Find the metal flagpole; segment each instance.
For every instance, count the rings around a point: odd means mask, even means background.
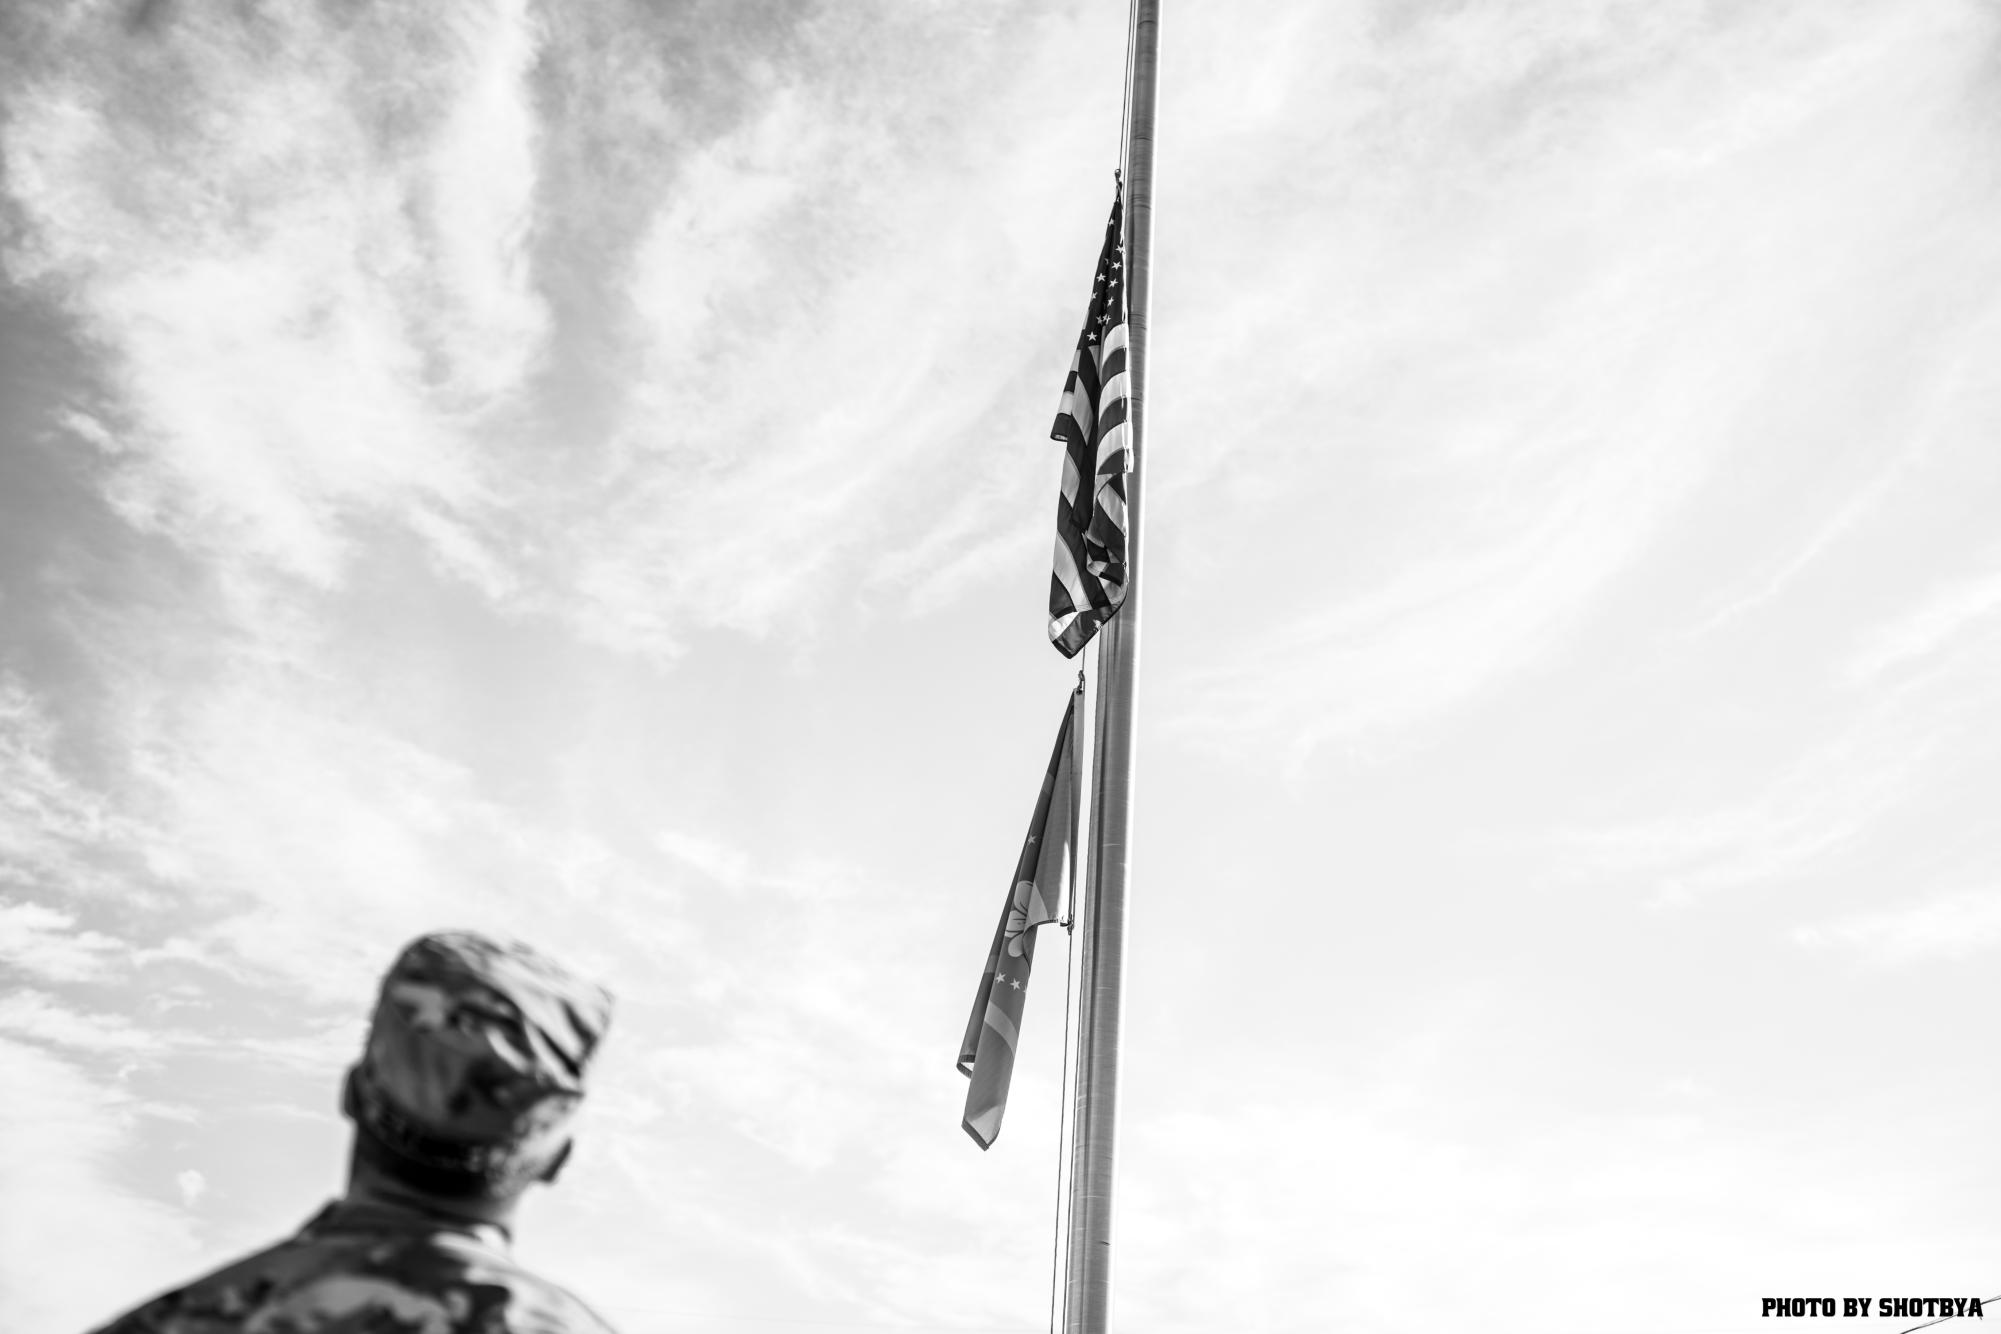
[[[1141,528],[1146,416],[1146,362],[1150,315],[1150,262],[1159,0],[1135,0],[1132,9],[1132,84],[1124,169],[1128,403],[1131,468],[1127,481],[1127,582],[1123,607],[1099,630],[1097,720],[1091,827],[1090,893],[1082,918],[1078,1069],[1073,1108],[1074,1167],[1070,1189],[1070,1230],[1064,1311],[1066,1334],[1106,1334],[1110,1327],[1122,992],[1131,850],[1134,695],[1140,639]]]

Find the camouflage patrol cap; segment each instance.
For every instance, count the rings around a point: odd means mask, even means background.
[[[503,1190],[520,1187],[555,1163],[568,1141],[568,1126],[584,1094],[585,1071],[610,1022],[611,995],[529,947],[461,931],[421,936],[405,948],[384,976],[362,1059],[350,1073],[343,1105],[359,1128],[405,1163],[458,1186]]]

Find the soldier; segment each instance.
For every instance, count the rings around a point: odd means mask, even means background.
[[[363,1330],[378,1334],[612,1334],[608,1326],[571,1294],[521,1268],[509,1255],[511,1220],[522,1193],[536,1181],[554,1181],[571,1148],[569,1124],[584,1094],[584,1074],[610,1020],[611,996],[530,949],[463,932],[423,936],[404,949],[384,978],[362,1058],[346,1075],[342,1111],[355,1125],[348,1190],[284,1242],[155,1299],[105,1326],[98,1334],[314,1334]]]

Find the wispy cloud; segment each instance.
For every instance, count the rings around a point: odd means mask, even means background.
[[[0,958],[14,967],[50,982],[75,982],[99,980],[109,975],[131,948],[117,939],[94,931],[76,929],[76,918],[65,911],[30,902],[0,902]]]
[[[887,11],[845,31],[815,25],[803,38],[814,59],[836,64],[840,78],[760,91],[737,127],[689,152],[631,257],[632,337],[642,362],[590,512],[578,515],[575,580],[593,636],[671,649],[693,625],[767,633],[788,619],[815,625],[860,585],[936,604],[942,565],[962,582],[993,570],[1023,512],[1045,519],[1047,503],[1028,503],[1056,482],[1045,433],[1090,260],[1093,220],[1109,202],[1109,180],[1080,199],[1062,186],[1107,170],[1109,157],[1045,131],[1097,104],[1111,123],[1110,83],[1082,76],[1117,53],[1117,29],[1055,12],[1000,20],[998,33]],[[856,94],[885,80],[880,53],[928,44],[926,59],[991,92],[967,117],[925,121],[912,107],[942,106],[947,86],[901,87],[880,104]],[[1047,107],[1035,89],[1074,70],[1085,106]],[[1033,242],[1052,214],[1078,243],[1068,258]],[[1041,369],[1026,397],[1020,374],[1029,362]],[[1044,61],[1030,81],[1016,60]]]
[[[1371,1329],[1415,1332],[1447,1324],[1518,1330],[1596,1328],[1625,1292],[1653,1290],[1648,1329],[1704,1329],[1731,1318],[1685,1280],[1694,1265],[1719,1292],[1754,1294],[1762,1272],[1817,1272],[1842,1260],[1900,1274],[1922,1273],[1927,1264],[1971,1262],[1977,1252],[1957,1232],[1910,1207],[1906,1183],[1885,1168],[1879,1135],[1849,1120],[1802,1137],[1796,1125],[1737,1125],[1667,1103],[1596,1115],[1549,1107],[1497,1152],[1481,1151],[1438,1106],[1389,1118],[1353,1112],[1351,1095],[1331,1093],[1325,1103],[1276,1096],[1225,1111],[1194,1110],[1142,1119],[1128,1137],[1125,1159],[1150,1185],[1122,1205],[1121,1305],[1129,1321],[1169,1332],[1235,1327],[1306,1331],[1325,1328],[1325,1311],[1346,1310]],[[1524,1269],[1563,1277],[1531,1311],[1500,1300]],[[1896,1229],[1865,1223],[1836,1239],[1829,1218],[1858,1221],[1897,1218]],[[1842,1161],[1863,1164],[1848,1183],[1832,1184]],[[1456,1259],[1440,1267],[1434,1246]]]
[[[1923,430],[1986,326],[1975,274],[1995,271],[1984,184],[1966,169],[1978,151],[1972,9],[1876,17],[1852,30],[1803,5],[1765,11],[1753,22],[1671,5],[1648,13],[1555,6],[1537,21],[1476,10],[1427,11],[1334,47],[1390,88],[1345,126],[1342,100],[1305,76],[1268,111],[1271,121],[1343,126],[1288,173],[1244,181],[1264,210],[1182,214],[1179,227],[1265,237],[1191,282],[1180,352],[1164,303],[1153,513],[1156,624],[1195,617],[1224,629],[1171,687],[1177,727],[1218,747],[1249,734],[1286,740],[1297,758],[1329,740],[1357,740],[1426,723],[1560,654],[1587,625],[1639,623],[1615,599],[1643,579],[1656,633],[1741,583],[1740,567],[1718,558],[1764,540],[1734,512],[1741,478],[1763,486],[1794,473],[1805,440],[1872,477],[1889,440]],[[1839,312],[1859,289],[1875,292],[1902,332],[1842,326]],[[1326,368],[1321,377],[1273,376],[1273,359]],[[1355,171],[1392,147],[1393,168]],[[1302,291],[1314,293],[1309,321],[1293,316]]]
[[[0,1212],[0,1323],[13,1330],[42,1331],[83,1328],[109,1316],[116,1295],[106,1292],[103,1275],[117,1273],[121,1287],[160,1288],[181,1275],[199,1249],[187,1221],[176,1208],[117,1185],[116,1158],[127,1146],[143,1110],[129,1094],[95,1080],[68,1061],[34,1046],[0,1038],[0,1059],[8,1073],[8,1096],[0,1102],[0,1190],[12,1204]]]
[[[742,851],[713,838],[685,831],[663,830],[655,834],[655,841],[662,851],[686,864],[720,886],[733,889],[742,887],[752,876],[750,858]]]
[[[1802,480],[1793,467],[1773,468],[1774,480],[1791,492],[1793,502],[1773,516],[1767,549],[1750,556],[1744,586],[1729,591],[1694,629],[1696,633],[1713,632],[1800,590],[1818,575],[1839,580],[1847,571],[1828,569],[1843,555],[1856,564],[1898,570],[1910,527],[1924,527],[1930,539],[1940,540],[1934,485],[1980,455],[1987,443],[1970,424],[1992,416],[2001,398],[1985,374],[1985,350],[2001,335],[2001,251],[1978,233],[1978,195],[1970,191],[1956,208],[1906,220],[1878,249],[1921,246],[1952,258],[1919,276],[1905,271],[1896,283],[1882,282],[1882,314],[1865,339],[1872,356],[1855,358],[1862,372],[1850,386],[1871,386],[1867,395],[1856,394],[1853,445],[1838,456],[1815,455],[1825,465],[1815,478]]]
[[[0,1030],[60,1048],[88,1053],[137,1057],[159,1057],[174,1045],[173,1037],[146,1029],[120,1014],[84,1013],[70,1009],[46,993],[24,989],[0,998]]]
[[[0,671],[0,881],[19,893],[60,898],[99,896],[115,889],[130,891],[134,886],[133,865],[151,846],[151,830],[143,820],[68,770],[58,754],[60,732],[46,700],[18,677]],[[13,931],[21,948],[28,948],[31,934],[47,945],[52,932],[68,928],[47,915],[53,909],[27,909],[31,916],[16,919]],[[104,937],[94,937],[70,948],[102,959],[113,951]]]
[[[1684,907],[1718,891],[1865,875],[1901,895],[1917,866],[1925,877],[1965,875],[1967,846],[1982,837],[1968,797],[1994,781],[1992,756],[1966,741],[1991,729],[2000,694],[1994,684],[1989,580],[1979,574],[1947,582],[1913,609],[1868,629],[1845,660],[1811,658],[1740,696],[1718,694],[1695,720],[1704,737],[1690,750],[1664,745],[1659,780],[1633,784],[1653,813],[1638,819],[1611,819],[1556,835],[1550,849],[1568,877],[1638,876],[1652,884],[1654,906]],[[1730,763],[1721,763],[1717,740],[1735,731]],[[1688,793],[1664,802],[1664,789]]]
[[[346,561],[348,524],[380,516],[409,525],[468,573],[490,572],[465,523],[486,502],[472,447],[484,416],[534,367],[547,317],[524,262],[534,177],[532,112],[525,82],[533,55],[533,28],[521,5],[452,4],[409,15],[372,14],[346,24],[302,9],[248,23],[179,6],[137,32],[101,5],[18,28],[4,131],[7,188],[24,222],[5,258],[11,274],[53,292],[113,355],[103,374],[111,392],[93,436],[117,440],[115,497],[130,520],[169,531],[194,548],[328,583]],[[420,48],[424,61],[385,59]]]
[[[1110,125],[1115,82],[1083,77],[1117,57],[1117,24],[1034,7],[970,28],[951,17],[881,8],[836,24],[797,19],[793,51],[804,77],[780,82],[756,48],[723,56],[712,106],[677,102],[671,53],[611,52],[587,19],[534,17],[521,4],[462,4],[335,25],[303,12],[249,25],[172,10],[139,33],[90,11],[26,30],[7,122],[8,189],[26,224],[7,259],[14,276],[53,292],[112,351],[106,400],[72,415],[78,437],[108,454],[121,513],[239,567],[337,584],[366,526],[386,521],[418,536],[441,564],[496,600],[570,622],[601,643],[671,654],[694,628],[808,626],[865,582],[937,589],[934,561],[899,560],[894,548],[924,545],[942,507],[977,521],[969,548],[997,552],[986,529],[1019,526],[964,507],[970,453],[976,490],[1026,490],[1013,466],[1035,455],[1064,335],[1100,201],[1068,198],[1066,166],[1106,158],[1053,132],[1080,107],[1045,105],[1039,80],[1068,71]],[[889,51],[953,65],[997,94],[972,121],[936,114],[955,97],[949,82],[909,83],[882,62]],[[988,420],[1044,339],[1050,343],[1028,430]],[[538,60],[582,43],[618,73],[581,91]],[[1062,265],[1038,241],[1053,207],[1080,239],[1077,261]],[[551,245],[591,232],[593,269]],[[584,169],[606,155],[626,163],[616,182]],[[645,31],[679,22],[633,9],[625,18]],[[885,559],[864,553],[884,532],[905,533]],[[551,346],[558,327],[597,361]]]
[[[1854,686],[1870,685],[1886,675],[1923,663],[1946,650],[1990,649],[2001,626],[2001,571],[1991,568],[1946,583],[1896,619],[1879,627],[1854,652],[1840,673],[1845,683]]]
[[[1954,959],[1985,952],[2001,944],[2001,890],[1968,890],[1931,899],[1927,902],[1886,910],[1861,913],[1797,928],[1791,938],[1804,949],[1847,951],[1871,962],[1886,965],[1915,963],[1931,959]]]
[[[670,901],[671,885],[577,832],[565,835],[494,801],[466,766],[348,716],[345,695],[283,671],[250,672],[158,726],[142,743],[176,854],[173,883],[208,923],[193,935],[197,943],[250,966],[263,978],[331,1003],[368,994],[389,950],[419,932],[458,924],[582,945],[573,908],[591,902],[595,915]]]
[[[1754,884],[1783,882],[1810,870],[1841,851],[1852,851],[1913,795],[1914,781],[1940,739],[1932,730],[1904,731],[1911,718],[1882,713],[1828,743],[1814,747],[1738,800],[1684,816],[1667,816],[1567,833],[1557,839],[1557,851],[1569,874],[1581,877],[1641,874],[1655,886],[1650,900],[1656,907],[1684,907],[1716,892]]]

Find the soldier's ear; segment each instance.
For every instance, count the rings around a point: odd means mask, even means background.
[[[568,1160],[574,1145],[574,1140],[567,1139],[538,1178],[543,1183],[553,1183],[557,1180],[561,1170]]]

